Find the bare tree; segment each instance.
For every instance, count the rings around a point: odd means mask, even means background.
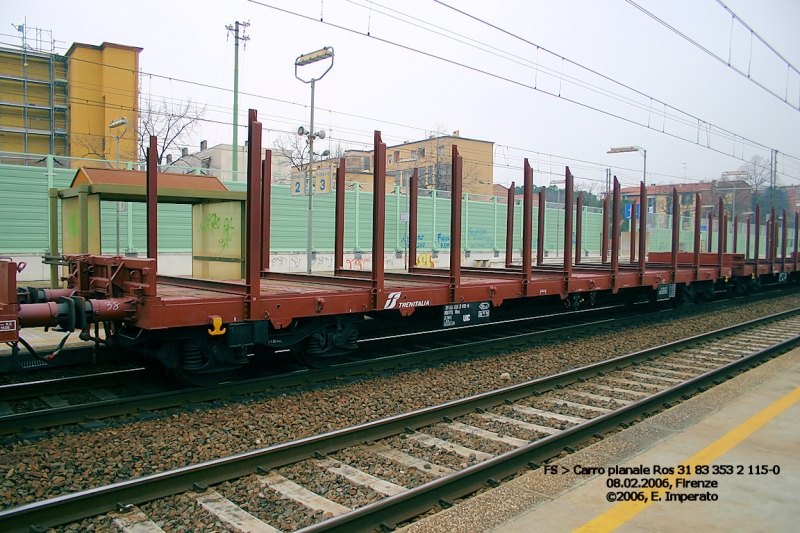
[[[755,155],[739,169],[747,173],[745,180],[752,189],[752,204],[751,209],[755,209],[756,204],[763,204],[764,197],[768,197],[770,192],[770,164],[760,156]]]
[[[300,170],[306,168],[308,161],[308,144],[305,138],[298,135],[283,135],[274,140],[273,145],[275,149],[279,150],[288,157],[293,168]]]
[[[192,144],[192,137],[198,126],[206,109],[205,105],[201,107],[190,99],[183,103],[170,103],[164,98],[158,101],[147,98],[142,98],[139,119],[139,147],[142,160],[145,158],[150,136],[156,136],[158,140],[158,164],[160,165],[166,154],[171,153],[179,157],[181,147]]]

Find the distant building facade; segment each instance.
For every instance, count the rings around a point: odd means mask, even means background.
[[[673,188],[677,190],[679,216],[686,218],[693,217],[695,213],[695,200],[696,194],[700,194],[700,205],[708,210],[716,206],[721,197],[725,205],[725,210],[732,219],[731,213],[741,216],[752,211],[753,203],[753,191],[748,183],[740,180],[724,181],[713,180],[709,182],[704,182],[685,184],[675,184],[651,186],[646,186],[647,198],[647,212],[662,215],[673,215]],[[640,198],[640,187],[630,187],[621,189],[622,202],[631,203]]]
[[[398,186],[407,187],[415,168],[418,172],[419,189],[434,189],[438,191],[450,191],[452,187],[452,149],[454,144],[463,158],[462,176],[464,193],[488,196],[493,194],[493,142],[460,137],[457,131],[453,135],[437,136],[387,147],[386,152],[386,187]],[[372,184],[375,161],[373,151],[347,150],[344,155],[346,166],[346,182],[365,183],[364,188],[369,190]],[[330,158],[315,162],[315,173],[317,177],[328,176],[333,177],[340,158]],[[299,168],[294,172],[302,172]]]
[[[52,40],[48,42],[25,40],[27,33],[39,29],[17,26],[22,38],[21,46],[0,48],[0,158],[4,163],[34,164],[40,159],[37,155],[69,156],[116,160],[116,140],[109,129],[110,122],[125,117],[128,123],[120,140],[120,158],[127,161],[136,160],[138,140],[139,54],[142,48],[106,43],[99,46],[74,43],[63,57],[53,51]],[[26,157],[13,154],[31,154]]]
[[[199,151],[190,153],[188,148],[183,148],[181,157],[173,161],[171,155],[168,155],[162,164],[162,171],[186,173],[197,173],[216,177],[223,181],[237,181],[246,182],[247,156],[247,146],[240,146],[237,151],[239,171],[234,175],[231,169],[234,151],[232,144],[219,144],[209,148],[206,141],[201,141]],[[292,168],[289,155],[282,150],[272,149],[272,169],[271,182],[275,184],[289,184]],[[265,156],[266,149],[262,149],[262,160]]]

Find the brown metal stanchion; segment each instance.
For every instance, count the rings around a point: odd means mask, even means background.
[[[565,194],[564,209],[565,213],[564,238],[564,258],[563,262],[564,280],[564,294],[568,294],[570,288],[569,284],[572,276],[572,244],[574,193],[574,180],[568,166],[565,170]]]
[[[410,272],[416,267],[417,255],[417,244],[418,222],[417,218],[418,208],[418,169],[414,168],[409,185],[409,234],[408,271]]]
[[[636,244],[637,224],[636,226],[637,211],[640,211],[641,209],[637,209],[638,203],[638,199],[636,199],[631,206],[631,216],[629,224],[630,236],[630,263],[635,263],[636,259]]]
[[[386,180],[385,176],[386,166],[386,146],[382,141],[380,132],[375,130],[374,139],[374,150],[373,203],[372,265],[371,282],[374,308],[378,308],[379,293],[384,289],[384,250],[385,228],[385,194]]]
[[[610,207],[610,199],[608,195],[605,196],[603,208],[603,215],[601,239],[601,264],[604,264],[608,262],[608,245],[609,219],[608,215]]]
[[[146,209],[147,231],[147,256],[155,260],[155,267],[157,272],[157,212],[157,174],[158,170],[157,163],[157,136],[150,136],[150,143],[147,150],[146,173]]]
[[[512,181],[509,188],[507,198],[507,222],[506,235],[505,258],[505,267],[508,268],[512,265],[513,247],[514,221],[515,199],[515,182]]]
[[[527,290],[532,274],[532,224],[533,188],[532,169],[527,159],[524,159],[524,176],[523,187],[524,191],[523,210],[522,254],[522,264],[523,282],[525,294],[527,294]]]
[[[261,272],[268,271],[270,267],[270,244],[271,212],[271,180],[272,150],[266,150],[265,158],[262,162],[262,169],[261,173],[262,179],[261,223]]]
[[[576,265],[580,264],[581,260],[582,221],[583,203],[583,199],[582,192],[579,192],[577,198],[576,204],[575,233],[576,237],[575,238],[576,242],[575,247],[575,263]]]
[[[671,258],[672,281],[674,284],[677,280],[678,257],[680,246],[680,213],[678,205],[678,194],[676,188],[673,188],[673,198],[672,229]]]
[[[640,185],[640,200],[639,235],[638,257],[639,261],[638,267],[640,276],[644,275],[646,267],[646,247],[647,225],[647,218],[648,212],[646,186],[642,182]]]
[[[338,167],[336,173],[335,223],[334,260],[334,274],[337,275],[343,271],[344,267],[344,225],[345,221],[346,163],[346,158],[340,158]]]
[[[545,242],[544,235],[546,207],[546,191],[545,187],[541,187],[539,194],[538,211],[537,238],[537,266],[541,266],[544,262]]]
[[[620,217],[621,197],[619,183],[615,175],[614,178],[613,193],[612,229],[611,234],[611,253],[612,287],[612,291],[616,294],[618,290],[619,260],[620,241],[621,237],[620,232]]]
[[[262,255],[261,250],[261,240],[262,224],[261,205],[262,199],[261,184],[262,180],[261,171],[261,148],[262,126],[257,120],[257,110],[249,109],[248,135],[247,186],[246,217],[246,237],[245,280],[247,292],[246,318],[251,319],[258,318],[258,303],[260,299],[260,275]]]
[[[460,284],[461,264],[461,229],[462,197],[462,174],[463,160],[459,153],[456,145],[452,145],[452,177],[451,200],[451,220],[450,251],[450,269],[449,276],[451,299],[452,303],[457,301]]]
[[[699,280],[700,257],[701,235],[700,231],[702,218],[700,199],[700,194],[696,192],[695,199],[695,211],[694,234],[693,264],[695,276],[695,280]]]

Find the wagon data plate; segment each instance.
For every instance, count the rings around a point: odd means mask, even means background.
[[[490,317],[491,302],[486,301],[484,302],[476,302],[452,304],[445,305],[443,309],[443,327],[456,327],[488,322]]]

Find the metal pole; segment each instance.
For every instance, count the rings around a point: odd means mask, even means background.
[[[643,170],[643,183],[646,188],[646,150],[642,149],[644,159]],[[645,206],[641,207],[644,208],[644,207]]]
[[[310,134],[308,135],[309,143],[309,157],[308,180],[307,193],[308,191],[307,238],[307,274],[311,274],[312,270],[313,223],[313,195],[314,195],[312,174],[313,170],[314,154],[313,147],[315,134],[314,133],[314,107],[315,85],[316,80],[312,78],[311,83],[311,100],[310,123]]]
[[[239,44],[239,31],[240,23],[236,20],[234,34],[234,76],[233,99],[233,136],[232,141],[233,145],[232,162],[232,177],[233,181],[238,181],[238,96],[238,66]]]

